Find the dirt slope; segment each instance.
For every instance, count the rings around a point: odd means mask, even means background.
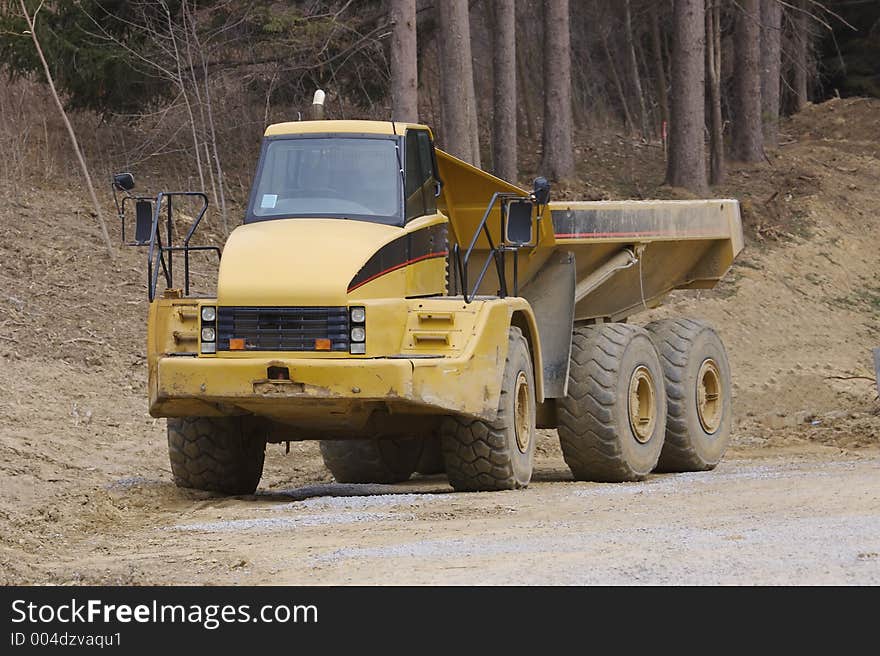
[[[196,556],[179,556],[177,568],[160,567],[167,554],[160,540],[151,546],[147,531],[181,516],[223,514],[223,504],[206,495],[177,490],[170,484],[163,423],[146,414],[144,343],[146,303],[143,251],[121,249],[112,263],[106,258],[84,194],[0,184],[0,573],[0,583],[45,582],[140,582],[163,581],[212,582],[214,569]],[[733,168],[727,185],[716,194],[742,199],[750,241],[726,280],[714,291],[674,294],[667,305],[634,321],[679,313],[706,318],[717,326],[725,341],[734,368],[736,419],[733,456],[752,458],[784,448],[830,457],[870,457],[880,448],[880,419],[871,369],[870,348],[880,345],[880,281],[877,277],[880,193],[880,101],[840,100],[813,107],[783,126],[783,145],[762,165]],[[662,155],[654,148],[617,142],[615,137],[581,147],[581,197],[636,196],[671,197],[677,193],[646,182],[662,178]],[[294,446],[288,456],[278,446],[270,447],[261,489],[270,492],[330,481],[312,442]],[[551,432],[539,444],[539,468],[565,471]]]

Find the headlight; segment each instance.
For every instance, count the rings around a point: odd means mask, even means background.
[[[365,328],[358,326],[351,329],[351,340],[355,342],[365,342]]]
[[[201,331],[201,338],[203,342],[213,342],[215,339],[215,332],[214,328],[210,327],[204,327]]]
[[[365,323],[365,307],[352,307],[351,310],[351,321],[354,323]]]
[[[216,308],[212,306],[203,306],[201,310],[201,317],[203,321],[208,322],[213,322],[216,317]]]

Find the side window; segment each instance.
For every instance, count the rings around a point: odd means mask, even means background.
[[[406,221],[426,214],[422,189],[424,182],[424,174],[422,170],[419,154],[417,135],[415,131],[409,130],[406,135],[405,142],[405,171],[406,203]]]
[[[419,157],[425,180],[423,186],[425,209],[425,214],[432,214],[436,212],[436,205],[435,188],[436,176],[433,170],[433,164],[434,160],[430,138],[426,131],[417,131],[417,136],[419,147]]]
[[[435,181],[431,143],[428,133],[423,130],[409,130],[406,135],[406,169],[405,173],[406,181],[406,220],[436,212]]]

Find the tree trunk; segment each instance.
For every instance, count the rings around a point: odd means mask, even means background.
[[[648,115],[641,80],[635,46],[635,41],[633,33],[630,0],[625,0],[624,4],[626,44],[630,69],[630,73],[633,84],[634,91],[639,103],[640,115],[640,125],[641,137],[648,140]]]
[[[551,180],[563,180],[574,176],[574,161],[572,133],[571,74],[569,5],[568,0],[547,0],[544,4],[544,76],[545,82],[543,136],[543,155],[542,172]]]
[[[524,118],[523,125],[526,136],[530,139],[537,134],[535,101],[534,101],[531,82],[527,74],[527,68],[525,62],[525,55],[523,47],[517,47],[515,53],[517,69],[518,89],[522,106]]]
[[[735,160],[746,162],[757,162],[763,158],[763,139],[761,115],[760,33],[760,0],[738,0],[740,9],[736,17],[735,35],[736,65],[734,72],[734,114],[732,126],[732,155]]]
[[[392,27],[391,50],[390,54],[391,68],[392,118],[396,121],[409,122],[418,122],[417,53],[416,16],[416,0],[390,0],[390,16]]]
[[[516,91],[516,49],[515,26],[515,0],[494,0],[494,46],[493,50],[494,106],[492,139],[493,173],[503,179],[515,182],[518,174],[517,161],[517,139],[516,110],[518,105]]]
[[[661,134],[665,124],[668,128],[669,116],[669,111],[667,91],[667,78],[665,72],[664,61],[660,31],[659,15],[657,6],[658,2],[650,2],[651,16],[651,39],[652,53],[654,58],[656,91],[661,115]]]
[[[479,167],[480,161],[478,142],[473,136],[477,134],[476,109],[470,41],[468,0],[448,0],[437,6],[437,11],[442,70],[441,99],[444,128],[443,133],[443,142],[446,150],[455,156]]]
[[[705,105],[704,78],[705,30],[705,0],[676,0],[674,10],[674,33],[671,105],[667,183],[676,187],[683,187],[702,195],[707,190],[704,143]]]
[[[721,31],[720,26],[721,0],[710,0],[705,19],[707,38],[706,60],[707,82],[710,101],[709,105],[710,115],[710,181],[713,186],[724,182],[725,172],[722,113],[721,104]]]
[[[793,108],[795,113],[802,111],[808,103],[808,63],[809,43],[810,39],[808,5],[806,0],[800,0],[793,11],[793,42],[794,48],[792,82],[794,99]]]
[[[782,6],[779,0],[761,0],[761,87],[762,113],[765,145],[774,149],[778,143],[778,127],[780,108],[781,54]]]

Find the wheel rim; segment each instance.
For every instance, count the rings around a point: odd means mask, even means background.
[[[714,433],[719,429],[723,413],[723,398],[721,384],[721,376],[716,362],[708,357],[701,365],[698,376],[697,393],[697,409],[700,422],[704,430],[710,434]]]
[[[515,388],[514,405],[514,427],[517,446],[521,453],[527,453],[531,439],[531,406],[530,408],[531,399],[530,390],[527,377],[525,372],[520,371],[517,377]]]
[[[650,370],[644,366],[639,366],[632,374],[629,386],[628,405],[630,426],[637,441],[643,444],[649,441],[653,435],[657,419],[655,385]]]

